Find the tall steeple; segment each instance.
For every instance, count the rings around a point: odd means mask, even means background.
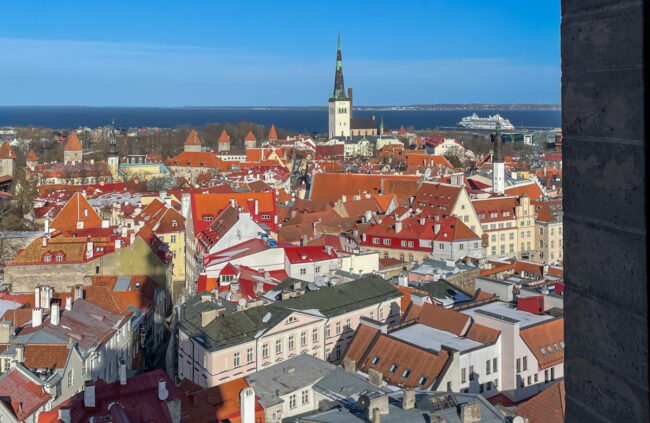
[[[347,100],[348,98],[345,91],[344,84],[344,80],[342,66],[342,59],[341,44],[340,33],[339,31],[338,38],[337,55],[335,75],[335,79],[334,90],[332,95],[330,99],[337,100]]]
[[[114,129],[114,120],[109,133],[109,145],[107,155],[107,159],[109,170],[114,181],[118,181],[119,171],[119,153],[117,147],[117,141]]]
[[[111,156],[116,156],[118,155],[117,146],[117,142],[115,133],[114,128],[114,122],[113,120],[112,125],[109,134],[109,140],[108,155]]]
[[[498,194],[504,194],[505,186],[505,173],[504,158],[502,148],[502,138],[500,130],[500,124],[498,121],[495,127],[496,131],[494,145],[494,149],[492,159],[492,192]]]

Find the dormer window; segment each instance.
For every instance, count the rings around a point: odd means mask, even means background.
[[[52,258],[53,257],[49,254],[46,254],[44,257],[44,262],[51,262]]]
[[[58,262],[62,262],[63,260],[63,254],[56,254],[55,259]]]
[[[177,227],[178,225],[177,221],[176,220],[172,220],[172,227]]]

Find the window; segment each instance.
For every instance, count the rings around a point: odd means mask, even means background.
[[[463,250],[464,248],[464,244],[459,244],[459,250]]]
[[[549,378],[548,369],[546,369],[545,372],[545,383],[548,383],[549,382]]]
[[[307,344],[307,337],[306,332],[302,332],[300,336],[300,342],[302,347],[306,346]]]
[[[73,371],[72,369],[68,371],[67,378],[67,385],[69,389],[72,385],[73,385],[74,381]]]
[[[290,409],[294,409],[297,407],[296,398],[296,394],[291,394],[289,398],[289,407]]]
[[[325,326],[325,338],[329,338],[331,335],[330,325],[329,324]]]
[[[407,246],[407,242],[406,240],[402,240],[401,243],[401,247],[405,247]]]
[[[418,382],[418,383],[420,386],[424,386],[425,385],[427,381],[427,377],[423,376],[421,376]]]
[[[87,373],[87,365],[85,359],[82,363],[81,373],[82,375],[86,375]],[[5,363],[8,364],[8,361]]]
[[[253,362],[253,348],[248,348],[247,351],[247,363],[249,364]]]
[[[264,358],[268,358],[269,356],[269,351],[268,344],[263,344],[262,349],[262,357]]]
[[[469,379],[470,381],[474,380],[474,369],[473,365],[471,366],[469,366]]]
[[[537,383],[538,381],[538,373],[535,373],[534,376],[534,382]]]
[[[383,240],[383,244],[386,245],[391,245],[391,239],[386,238]]]
[[[409,369],[405,369],[403,372],[401,377],[405,379],[407,379],[410,375],[411,371]]]
[[[340,343],[337,343],[335,346],[335,355],[336,359],[340,359],[342,354],[342,347]]]
[[[498,370],[497,362],[497,358],[493,358],[492,366],[493,372],[497,372]]]
[[[559,352],[559,348],[557,343],[553,343],[553,345],[555,349],[556,352]]]
[[[351,320],[352,319],[348,318],[346,320],[345,330],[347,331],[351,330]]]
[[[496,390],[497,388],[498,390],[498,379],[495,379],[493,383],[493,384]]]
[[[282,341],[283,340],[280,339],[276,340],[276,346],[275,351],[276,349],[276,354],[281,354],[282,352]]]
[[[546,355],[546,352],[544,347],[540,347],[540,350],[543,357],[547,356]]]
[[[466,369],[464,368],[462,369],[461,370],[461,383],[465,383],[466,381]]]
[[[304,405],[308,404],[309,400],[309,391],[307,390],[303,390],[301,394],[302,405]]]
[[[559,343],[562,349],[566,348],[565,347],[564,341],[562,340],[560,340]]]
[[[380,242],[380,238],[376,237],[373,237],[373,244],[379,244]]]
[[[375,365],[379,362],[380,358],[379,356],[374,356],[372,360],[371,361],[371,365]]]
[[[371,311],[370,314],[370,319],[373,319],[374,321],[374,311]]]
[[[395,363],[394,363],[390,366],[389,371],[391,373],[395,373],[398,367],[399,366]]]
[[[516,373],[520,373],[521,371],[521,359],[519,358],[517,358],[516,363]]]
[[[524,356],[523,359],[523,371],[526,371],[527,369],[527,356]]]
[[[553,351],[550,345],[547,345],[547,349],[549,353],[549,354],[553,354]]]
[[[484,392],[484,384],[480,383],[482,384],[479,384],[479,392],[482,393]]]
[[[63,260],[63,256],[61,254],[57,254],[56,257],[56,261],[58,262],[62,262]]]
[[[551,381],[554,381],[555,379],[554,371],[554,367],[553,366],[550,370],[550,377]]]
[[[320,273],[320,265],[316,265],[315,268],[315,273]]]
[[[525,387],[525,381],[523,377],[519,376],[520,386],[521,388]]]
[[[342,330],[342,326],[340,321],[338,322],[337,322],[335,327],[336,332],[336,336],[337,335],[341,334]]]
[[[170,240],[171,243],[175,243],[176,241],[176,235],[171,235]]]
[[[306,273],[306,268],[301,268],[299,273],[301,274],[299,275],[305,275]]]
[[[491,373],[490,368],[490,360],[487,360],[486,363],[486,375],[489,375]]]
[[[488,381],[486,385],[486,391],[490,391],[492,388],[492,383]]]
[[[100,267],[98,266],[96,266],[95,269],[95,273],[98,274],[99,274]]]
[[[286,322],[288,324],[295,322],[298,320],[295,316],[292,316],[288,318]]]
[[[412,241],[408,241],[408,247],[411,248],[414,246],[414,242]]]
[[[235,353],[234,354],[234,358],[233,362],[234,367],[239,367],[240,365],[240,354],[241,353],[237,352]]]
[[[532,381],[531,380],[531,376],[528,376],[527,379],[527,385],[531,385]]]
[[[318,329],[313,329],[312,332],[312,342],[315,343],[318,341]]]
[[[288,339],[288,348],[289,350],[293,350],[295,348],[294,337],[292,334]]]
[[[385,309],[381,308],[379,310],[379,320],[382,321],[383,321],[385,316],[384,315],[384,310]]]
[[[451,392],[452,390],[452,386],[451,381],[448,381],[447,384],[447,392]]]

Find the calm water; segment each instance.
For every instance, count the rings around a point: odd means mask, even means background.
[[[109,124],[114,119],[117,126],[122,128],[135,127],[174,127],[185,124],[199,127],[209,123],[236,123],[243,120],[269,126],[274,123],[277,127],[307,133],[327,131],[327,110],[310,109],[294,110],[215,109],[204,108],[94,107],[0,107],[0,125],[39,126],[54,128],[75,128],[81,126],[96,127]],[[462,117],[470,115],[473,110],[452,111],[355,111],[355,117],[370,117],[374,114],[377,120],[383,115],[385,125],[395,129],[402,125],[406,127],[413,126],[418,129],[455,126]],[[531,127],[561,127],[561,111],[508,111],[492,110],[490,111],[476,111],[479,116],[484,117],[490,114],[499,113],[510,120],[513,125]]]

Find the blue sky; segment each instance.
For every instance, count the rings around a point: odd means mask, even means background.
[[[442,103],[560,103],[560,0],[528,1],[451,0],[429,1],[313,1],[111,1],[21,1],[3,2],[3,19],[0,28],[0,48],[3,57],[0,69],[0,105],[181,106],[324,105],[333,87],[337,31],[341,31],[346,86],[353,86],[356,105],[394,105]]]

